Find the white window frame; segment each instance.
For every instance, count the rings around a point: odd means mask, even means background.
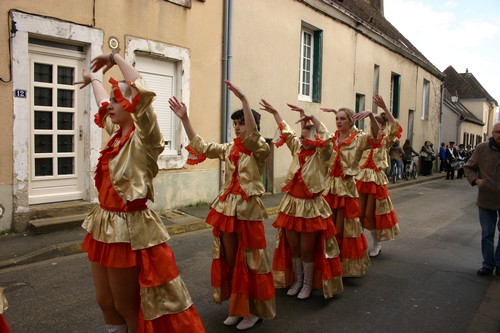
[[[177,97],[180,101],[184,102],[189,110],[190,92],[189,84],[190,78],[190,54],[189,49],[161,42],[129,36],[126,37],[125,59],[131,63],[135,63],[137,55],[141,55],[148,54],[166,61],[167,60],[175,63],[175,80],[174,84],[175,88],[173,95]],[[182,148],[188,145],[189,141],[185,132],[182,127],[182,125],[176,116],[173,116],[172,128],[175,145],[169,149],[165,149],[158,161],[158,165],[160,169],[179,169],[185,166],[187,159],[187,151]],[[161,91],[155,91],[156,95],[161,94]],[[164,112],[173,112],[169,109]]]
[[[314,57],[314,44],[315,46],[314,32],[311,30],[303,27],[301,30],[300,53],[299,76],[299,94],[298,98],[303,101],[312,102],[313,98],[313,91]],[[304,86],[309,87],[309,92],[305,92]],[[307,55],[307,50],[310,50],[310,56]]]

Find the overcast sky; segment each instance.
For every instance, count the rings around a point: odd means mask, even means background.
[[[390,22],[440,70],[444,71],[450,64],[458,73],[464,73],[468,69],[495,100],[500,103],[500,0],[482,0],[478,1],[462,0],[384,0],[384,12],[386,19]]]

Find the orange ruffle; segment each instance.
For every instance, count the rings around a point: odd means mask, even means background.
[[[207,217],[206,222],[214,227],[213,232],[214,237],[219,237],[221,232],[229,233],[234,232],[240,234],[239,244],[246,248],[266,248],[266,243],[264,227],[262,221],[252,221],[240,220],[233,216],[227,216],[218,212],[211,208]]]
[[[327,230],[327,225],[329,221],[333,224],[330,217],[326,219],[321,218],[320,216],[312,218],[307,218],[290,216],[282,212],[281,211],[278,215],[276,220],[273,224],[274,227],[277,228],[281,227],[287,230],[293,230],[299,232],[314,232],[322,230]]]
[[[368,182],[356,181],[356,185],[358,192],[358,193],[371,194],[376,194],[377,192],[377,186],[375,182]]]
[[[186,163],[190,165],[195,165],[200,163],[206,160],[206,156],[199,154],[195,151],[189,146],[187,146],[185,147],[188,152],[189,153],[188,158]]]
[[[359,203],[357,198],[347,197],[343,196],[339,196],[336,194],[329,193],[325,198],[332,210],[344,209],[344,218],[355,218],[359,217],[360,213]]]
[[[5,333],[11,333],[11,330],[10,330],[4,317],[4,314],[1,314],[0,317],[0,332]]]
[[[375,199],[380,200],[382,200],[388,198],[389,196],[388,190],[386,185],[378,185],[376,189]]]
[[[179,313],[166,315],[152,320],[144,320],[143,314],[140,311],[138,325],[138,333],[174,332],[199,333],[205,332],[201,319],[194,306],[190,306],[189,308]]]
[[[398,222],[398,219],[394,209],[387,214],[381,215],[376,215],[375,217],[375,221],[376,229],[379,230],[390,229],[394,227]]]
[[[82,243],[82,250],[87,252],[89,261],[96,262],[105,267],[122,268],[133,267],[138,265],[136,254],[131,248],[130,243],[105,243],[94,240],[91,234],[89,232],[85,237]]]
[[[368,247],[365,236],[362,233],[361,237],[355,238],[351,238],[345,237],[341,238],[337,237],[337,240],[339,244],[341,251],[340,251],[342,259],[359,259],[363,258]]]

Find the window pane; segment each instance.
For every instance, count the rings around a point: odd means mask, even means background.
[[[63,175],[74,174],[74,158],[72,157],[64,157],[62,158],[58,158],[58,175]]]
[[[57,83],[60,84],[73,85],[74,79],[74,68],[70,67],[58,66],[57,71],[58,71],[57,75],[58,75],[57,79]]]
[[[35,135],[35,153],[51,153],[52,151],[52,135]]]
[[[74,114],[69,112],[58,112],[57,115],[57,129],[60,130],[70,130],[74,129],[74,125],[73,120]]]
[[[52,65],[35,63],[34,74],[34,81],[37,82],[42,82],[51,83],[52,81]]]
[[[58,135],[57,138],[57,150],[59,153],[68,152],[72,152],[74,151],[73,146],[74,135]]]
[[[52,158],[36,158],[35,161],[35,176],[51,176],[53,175],[53,171]]]
[[[52,90],[51,88],[47,88],[35,87],[34,94],[34,105],[41,106],[52,106]]]
[[[69,90],[59,89],[57,91],[57,106],[60,107],[73,107],[73,90]]]
[[[34,122],[35,120],[34,127],[36,129],[52,129],[52,112],[36,111],[35,110],[35,115]]]

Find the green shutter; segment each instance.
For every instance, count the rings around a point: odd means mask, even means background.
[[[312,100],[314,102],[321,103],[321,97],[322,65],[322,52],[323,38],[322,40],[323,31],[317,29],[314,33],[314,46],[313,54],[314,52],[313,61],[313,65]]]

